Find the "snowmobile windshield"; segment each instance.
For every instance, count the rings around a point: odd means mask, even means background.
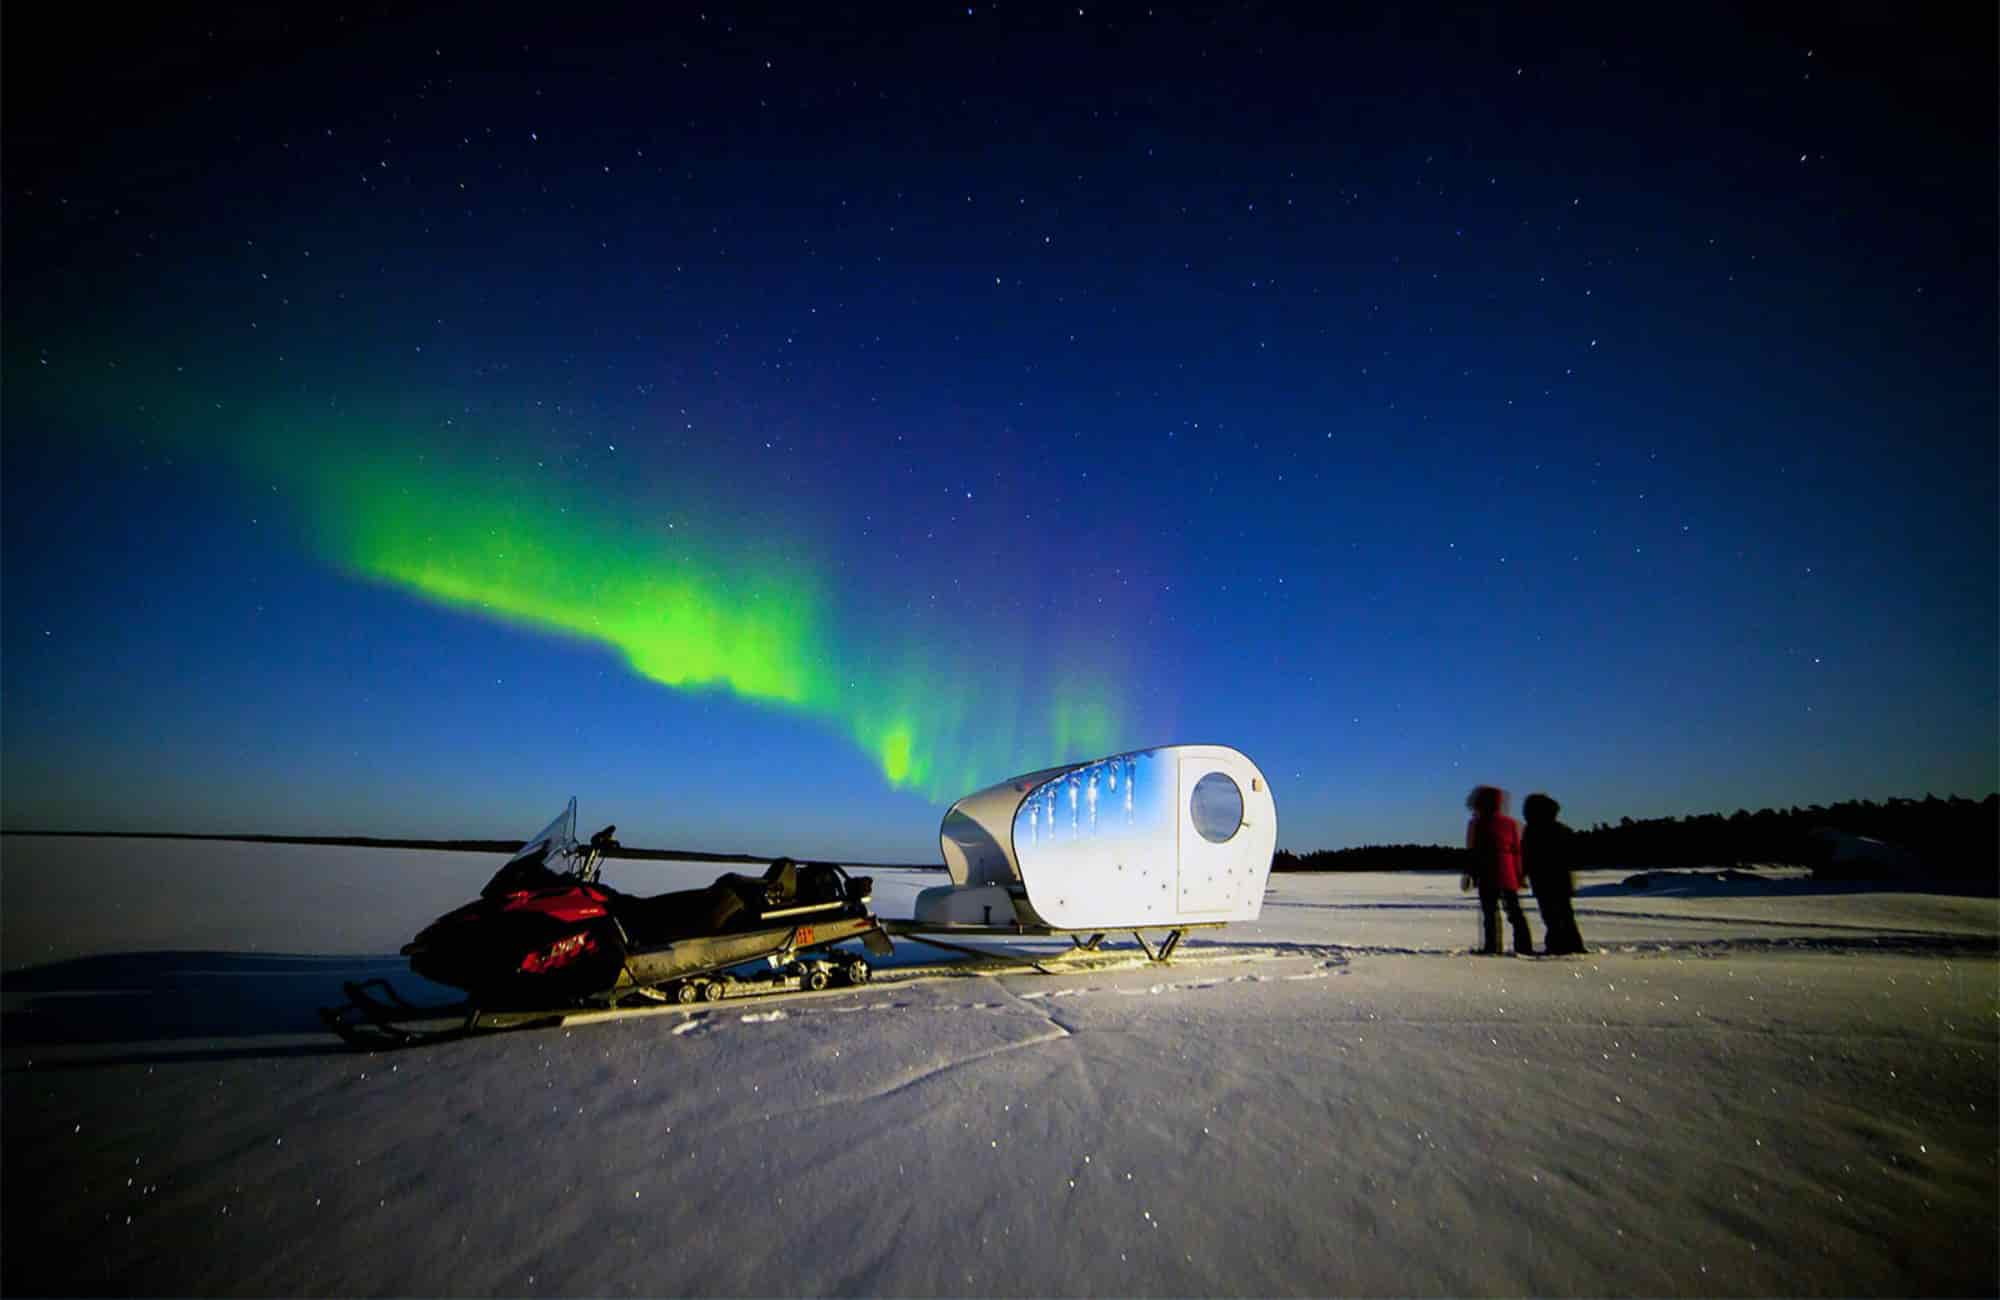
[[[526,859],[544,855],[551,860],[566,859],[575,848],[574,827],[577,801],[573,797],[562,812],[534,836],[525,842],[522,847],[509,861],[508,866]]]
[[[481,891],[483,898],[520,890],[545,887],[556,884],[574,872],[581,853],[574,837],[575,801],[572,797],[563,813],[522,846],[500,869]]]

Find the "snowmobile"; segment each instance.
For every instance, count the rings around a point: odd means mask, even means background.
[[[465,991],[464,1002],[428,1007],[412,1004],[382,978],[344,985],[347,1002],[320,1011],[326,1025],[350,1044],[365,1047],[408,1045],[492,1030],[550,1023],[573,1011],[720,1000],[739,983],[735,969],[760,960],[806,989],[823,989],[835,980],[862,984],[873,969],[860,954],[829,952],[833,945],[858,938],[876,956],[891,952],[890,940],[871,910],[872,881],[831,863],[776,859],[760,877],[726,872],[704,888],[640,898],[599,882],[602,858],[618,846],[610,825],[580,844],[574,836],[576,799],[562,813],[504,863],[475,900],[436,919],[401,950],[417,977]],[[455,1020],[433,1030],[420,1025]]]

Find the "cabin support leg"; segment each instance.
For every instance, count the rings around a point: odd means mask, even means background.
[[[1170,931],[1157,950],[1149,944],[1142,932],[1134,930],[1134,936],[1152,964],[1167,964],[1185,933],[1185,929],[1177,928]]]
[[[1087,940],[1082,939],[1075,935],[1071,936],[1073,945],[1077,950],[1095,952],[1105,937],[1103,931],[1092,934]]]

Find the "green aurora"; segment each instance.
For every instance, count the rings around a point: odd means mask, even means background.
[[[390,398],[318,404],[305,397],[231,393],[145,361],[99,363],[88,387],[63,382],[25,357],[9,357],[14,400],[67,413],[71,427],[110,438],[105,454],[133,460],[161,457],[230,469],[249,493],[289,497],[314,557],[336,570],[460,612],[614,649],[635,675],[679,691],[719,690],[766,707],[798,711],[832,726],[870,756],[888,785],[943,801],[1019,772],[1129,747],[1122,699],[1104,662],[1106,637],[1074,638],[992,612],[958,613],[943,627],[915,625],[908,614],[844,600],[828,574],[873,568],[878,557],[852,556],[840,567],[786,513],[728,497],[745,486],[730,476],[687,470],[684,483],[622,482],[610,497],[579,467],[495,450],[495,439],[440,427],[434,403]]]
[[[700,526],[666,527],[618,521],[603,506],[493,471],[441,467],[407,457],[350,457],[322,462],[308,483],[315,550],[339,569],[457,610],[614,648],[638,676],[678,690],[719,689],[760,704],[802,711],[835,726],[872,758],[887,783],[942,801],[1019,771],[1111,751],[1121,740],[1114,694],[1100,682],[1075,671],[1037,674],[1037,707],[1024,709],[1030,674],[988,655],[969,663],[926,643],[922,628],[867,628],[858,611],[843,609],[804,540],[718,536]],[[1022,644],[1028,633],[997,628],[986,644]]]

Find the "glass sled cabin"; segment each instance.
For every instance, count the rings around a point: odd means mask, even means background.
[[[1136,751],[1017,776],[962,798],[949,809],[941,825],[941,851],[953,884],[924,890],[916,900],[911,930],[1028,933],[1082,932],[1160,928],[1174,930],[1255,919],[1260,911],[1276,840],[1276,811],[1268,781],[1246,755],[1223,745],[1177,745]]]

